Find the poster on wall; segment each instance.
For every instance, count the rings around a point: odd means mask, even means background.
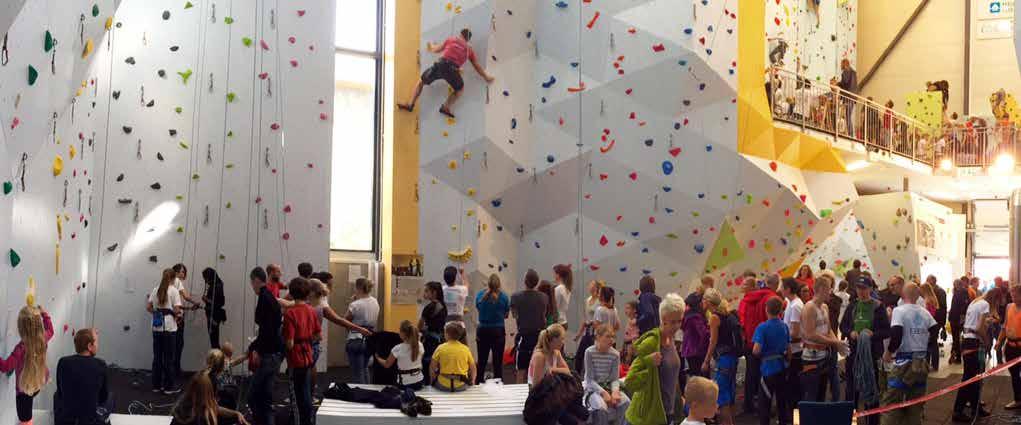
[[[916,219],[916,238],[918,246],[933,249],[936,247],[936,236],[935,227],[929,222],[918,219]]]

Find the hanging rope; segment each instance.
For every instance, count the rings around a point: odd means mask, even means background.
[[[879,398],[878,386],[875,374],[876,363],[873,361],[872,350],[871,334],[859,333],[855,353],[855,358],[852,371],[854,376],[854,386],[861,396],[866,406],[874,404],[878,404]]]

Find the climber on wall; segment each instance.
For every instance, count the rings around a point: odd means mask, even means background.
[[[430,67],[423,72],[419,81],[416,85],[412,99],[409,103],[398,103],[399,108],[409,112],[413,111],[424,85],[428,85],[439,79],[446,80],[453,90],[440,108],[440,112],[449,117],[454,118],[451,108],[463,91],[464,82],[460,73],[460,69],[466,61],[470,61],[475,70],[490,84],[495,79],[481,67],[469,42],[472,36],[470,29],[466,28],[461,30],[459,36],[450,37],[440,44],[427,43],[427,48],[430,52],[442,54],[440,58]]]

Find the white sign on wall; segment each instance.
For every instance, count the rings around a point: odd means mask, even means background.
[[[977,23],[977,31],[976,38],[982,40],[992,39],[1013,38],[1013,18],[1007,18],[1005,19],[982,20]]]
[[[1014,0],[986,0],[979,3],[978,7],[979,7],[977,18],[981,20],[990,19],[995,19],[1012,18],[1014,14]]]

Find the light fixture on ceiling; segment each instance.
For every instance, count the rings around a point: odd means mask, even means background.
[[[1015,163],[1014,156],[1008,153],[1004,153],[997,156],[991,168],[990,166],[990,171],[994,171],[1000,174],[1008,174],[1014,169]]]
[[[939,164],[939,168],[943,171],[951,171],[954,167],[953,161],[949,158],[945,158],[941,160]]]
[[[857,171],[868,167],[872,165],[872,163],[868,161],[864,160],[857,160],[847,164],[845,167],[846,170],[850,172],[853,171]]]

